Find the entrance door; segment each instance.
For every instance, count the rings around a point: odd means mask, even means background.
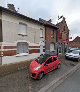
[[[17,54],[24,53],[28,53],[28,43],[26,42],[19,42],[17,45]]]
[[[53,51],[54,49],[54,44],[52,42],[50,45],[50,51]]]

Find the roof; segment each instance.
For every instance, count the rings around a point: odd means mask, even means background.
[[[38,24],[43,25],[54,27],[56,29],[58,29],[58,27],[52,23],[48,21],[42,19],[42,21],[39,20],[39,21],[35,19],[29,17],[19,13],[8,9],[1,6],[0,5],[0,10],[2,10],[2,11],[7,13],[10,14],[11,14],[18,17],[25,19]]]
[[[49,21],[47,21],[43,19],[39,18],[39,21],[43,23],[44,23],[44,25],[53,27],[57,29],[59,28],[54,24]]]
[[[5,8],[1,6],[0,5],[0,10],[9,14],[11,14],[18,17],[25,19],[38,24],[43,25],[45,25],[43,23],[39,21],[32,18],[26,16],[17,12],[15,12],[6,8]]]
[[[78,36],[72,41],[75,42],[80,42],[80,37]]]
[[[58,27],[60,27],[64,25],[67,27],[68,31],[70,31],[68,28],[65,18],[63,17],[62,21],[61,21],[55,25]]]

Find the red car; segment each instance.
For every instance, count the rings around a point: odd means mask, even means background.
[[[53,70],[57,68],[60,68],[61,63],[60,60],[59,61],[57,56],[43,55],[39,57],[31,62],[30,67],[30,74],[32,78],[37,79],[41,79],[44,75],[45,74],[46,74]]]

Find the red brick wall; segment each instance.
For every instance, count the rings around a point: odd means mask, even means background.
[[[71,41],[73,42],[69,42],[69,47],[75,48],[79,47],[77,48],[80,48],[80,42],[75,42]]]
[[[29,46],[29,48],[40,48],[40,46]]]
[[[51,42],[52,41],[51,36],[51,29],[50,28],[46,28],[46,39],[45,37],[46,41]]]
[[[4,46],[3,49],[16,49],[18,47],[14,46]]]
[[[51,42],[55,42],[56,40],[56,30],[52,29],[54,28],[48,27],[46,27],[46,32],[45,36],[46,34],[45,40],[51,43]],[[53,31],[54,30],[54,36],[52,38],[52,34],[51,31]]]
[[[16,50],[11,50],[7,51],[3,51],[3,56],[9,56],[16,55]]]
[[[18,48],[16,46],[5,46],[3,47],[4,50],[3,50],[3,56],[13,56],[13,55],[16,55],[16,50],[13,50]],[[39,53],[40,52],[40,46],[29,46],[30,49],[29,52],[31,54],[31,53]],[[0,52],[0,55],[1,55],[1,52]],[[35,49],[33,49],[34,47]],[[6,49],[7,49],[7,50]],[[5,51],[6,50],[6,51]]]
[[[33,50],[29,50],[29,54],[34,53],[39,53],[39,49],[31,49]]]
[[[60,42],[64,42],[65,41],[69,42],[69,29],[68,28],[65,20],[61,21],[63,22],[60,22],[58,26],[59,28],[58,41]],[[61,35],[62,33],[62,37]]]

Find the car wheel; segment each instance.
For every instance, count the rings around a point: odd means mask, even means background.
[[[62,64],[58,64],[57,69],[60,69],[61,65]]]
[[[43,78],[44,74],[42,71],[38,76],[38,78],[39,80]]]
[[[79,63],[80,59],[79,57],[77,61],[78,61]]]
[[[69,59],[66,57],[65,55],[65,59]]]

